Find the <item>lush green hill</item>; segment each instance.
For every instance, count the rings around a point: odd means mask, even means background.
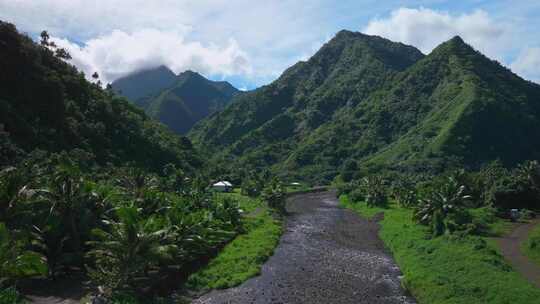
[[[343,31],[326,44],[309,61],[297,63],[271,84],[239,97],[223,111],[198,124],[189,135],[196,144],[212,151],[218,151],[217,157],[229,157],[252,166],[270,166],[281,174],[318,180],[328,180],[334,177],[347,159],[357,160],[366,165],[437,170],[450,164],[473,166],[498,158],[508,165],[526,159],[538,158],[540,151],[540,144],[535,140],[540,134],[540,86],[523,80],[496,62],[490,60],[473,49],[457,37],[443,44],[426,57],[414,48],[378,37]]]
[[[183,167],[198,166],[199,162],[188,139],[178,137],[150,118],[141,110],[132,105],[126,100],[85,80],[85,76],[73,66],[57,57],[54,52],[43,46],[34,43],[29,37],[19,34],[14,26],[0,21],[0,104],[0,165],[14,162],[17,157],[36,148],[53,152],[66,150],[79,149],[93,154],[100,164],[110,163],[117,164],[128,162],[134,162],[140,166],[159,168],[168,163],[174,163]]]
[[[224,108],[225,106],[239,91],[227,82],[208,80],[198,73],[190,71],[186,71],[178,75],[173,84],[166,89],[152,96],[137,100],[135,103],[143,107],[150,116],[158,120],[180,135],[188,132],[195,123],[213,113]]]
[[[144,97],[156,94],[170,86],[174,83],[176,76],[170,69],[164,66],[158,66],[160,67],[140,71],[115,80],[112,84],[114,91],[128,98],[129,100],[136,101]]]

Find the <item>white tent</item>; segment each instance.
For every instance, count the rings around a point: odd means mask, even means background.
[[[223,192],[227,192],[231,190],[232,189],[232,185],[230,182],[226,181],[220,181],[213,184],[212,187],[213,190]]]

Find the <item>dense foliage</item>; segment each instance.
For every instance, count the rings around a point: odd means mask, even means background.
[[[537,186],[539,165],[537,161],[527,161],[510,170],[505,168],[498,162],[493,162],[476,171],[451,170],[438,175],[413,175],[390,171],[380,171],[374,177],[360,168],[353,174],[356,178],[338,185],[342,205],[356,211],[365,217],[382,219],[380,235],[385,244],[392,252],[404,275],[402,282],[420,303],[532,303],[540,296],[538,290],[512,269],[498,252],[491,238],[508,232],[511,213],[509,208],[518,208],[522,217],[528,217],[532,212],[526,209],[540,210],[540,193]],[[383,185],[380,190],[389,198],[389,204],[374,204],[367,201],[369,191],[364,186],[366,180],[381,180],[378,184]],[[531,258],[538,260],[539,235],[538,228],[521,247]]]
[[[182,73],[177,76],[165,67],[140,72],[120,79],[112,83],[113,88],[126,96],[135,104],[143,108],[148,115],[164,124],[177,134],[186,134],[198,121],[223,108],[239,91],[227,82],[223,81],[211,81],[196,72],[188,71]]]
[[[18,283],[29,278],[53,280],[74,274],[87,276],[95,287],[100,286],[101,296],[114,299],[112,303],[127,303],[133,298],[167,292],[168,282],[176,282],[172,289],[178,288],[178,277],[186,278],[196,267],[216,255],[221,248],[247,229],[236,197],[220,196],[209,191],[210,177],[219,178],[226,174],[218,167],[203,168],[200,159],[188,140],[173,134],[125,99],[114,95],[110,86],[103,90],[97,72],[92,76],[96,83],[91,83],[69,63],[69,53],[55,46],[44,31],[39,45],[18,32],[12,24],[0,22],[0,85],[0,255],[0,302],[15,303],[21,299],[17,291]],[[277,226],[270,215],[264,218],[264,231],[275,233],[255,258],[269,254],[276,242]],[[249,272],[238,277],[246,278],[260,264],[249,264]],[[213,85],[228,90],[221,82]]]
[[[415,48],[374,36],[342,31],[306,62],[301,62],[290,68],[275,82],[239,97],[223,111],[196,125],[189,137],[198,145],[211,150],[217,158],[226,156],[234,168],[236,163],[248,164],[255,167],[268,167],[282,175],[320,183],[327,182],[341,172],[351,172],[355,162],[367,163],[371,172],[390,167],[403,171],[418,172],[441,172],[450,167],[461,166],[476,169],[488,162],[499,158],[506,167],[527,159],[537,159],[540,155],[540,143],[531,139],[540,136],[540,86],[520,78],[496,62],[487,58],[456,37],[438,47],[426,57]]]
[[[85,269],[94,283],[110,293],[122,291],[131,292],[152,291],[170,276],[189,269],[189,264],[198,259],[213,255],[216,250],[233,238],[242,230],[241,214],[236,200],[228,197],[219,197],[189,184],[173,192],[168,190],[174,170],[164,170],[170,175],[153,175],[134,168],[83,171],[80,164],[64,153],[39,159],[30,159],[19,166],[5,168],[0,175],[0,248],[0,273],[2,286],[11,286],[22,278],[36,276],[53,278]]]
[[[412,175],[393,171],[382,171],[375,175],[368,174],[364,176],[360,168],[356,174],[357,178],[346,182],[338,178],[336,186],[338,190],[338,195],[346,194],[352,202],[363,202],[369,207],[385,207],[390,199],[400,207],[412,210],[413,220],[418,223],[427,226],[434,237],[447,234],[484,234],[489,233],[487,228],[494,220],[496,216],[510,218],[509,209],[513,208],[520,209],[523,216],[528,216],[532,210],[536,211],[540,210],[540,188],[538,188],[540,165],[537,161],[526,161],[511,170],[504,168],[498,161],[487,164],[478,171],[451,170],[439,175]]]
[[[37,148],[52,152],[77,149],[89,158],[95,158],[102,166],[111,163],[117,165],[133,162],[138,166],[159,170],[167,163],[172,163],[189,171],[201,164],[187,139],[177,137],[162,126],[147,117],[142,111],[129,103],[126,99],[116,96],[109,90],[104,90],[97,84],[92,84],[85,79],[85,75],[64,60],[70,59],[66,54],[54,49],[49,42],[39,45],[33,42],[29,37],[19,34],[14,26],[8,23],[0,22],[0,117],[0,166],[13,163],[23,155]]]
[[[213,259],[203,268],[189,277],[186,285],[195,290],[206,290],[218,288],[227,288],[235,286],[260,273],[262,265],[272,254],[279,241],[282,232],[281,221],[275,217],[271,209],[267,208],[262,200],[258,198],[249,198],[233,193],[223,195],[235,197],[239,202],[246,216],[242,218],[243,224],[244,232],[224,247],[217,256]]]

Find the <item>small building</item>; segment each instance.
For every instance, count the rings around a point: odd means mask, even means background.
[[[231,183],[227,181],[221,181],[214,183],[212,186],[212,190],[219,192],[229,192],[231,191],[233,187]]]

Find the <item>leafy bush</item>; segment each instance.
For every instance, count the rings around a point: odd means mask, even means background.
[[[417,204],[418,200],[416,186],[411,179],[403,176],[399,176],[392,184],[391,187],[391,194],[394,199],[400,206],[405,207],[410,207]]]
[[[386,192],[385,182],[383,178],[379,176],[370,176],[362,179],[360,184],[360,188],[364,196],[364,200],[368,206],[382,206],[387,204],[388,198]]]
[[[352,202],[363,202],[365,198],[365,195],[363,190],[359,188],[356,188],[349,193],[348,196]]]

